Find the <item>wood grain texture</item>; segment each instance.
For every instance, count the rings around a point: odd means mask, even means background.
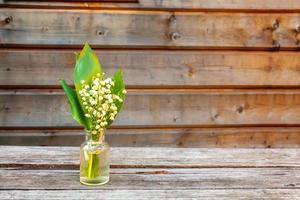
[[[5,184],[0,185],[0,199],[37,199],[37,195],[43,195],[43,199],[129,199],[197,199],[201,198],[216,199],[260,199],[264,197],[274,199],[297,199],[299,195],[299,170],[300,164],[298,158],[300,153],[299,149],[209,149],[189,148],[185,149],[173,148],[112,148],[112,160],[111,179],[108,184],[97,188],[84,186],[79,183],[78,158],[79,154],[78,147],[36,147],[0,146],[0,177]]]
[[[138,189],[136,190],[150,189],[159,190],[182,189],[180,190],[190,189],[194,190],[199,189],[241,189],[245,188],[250,189],[287,189],[289,188],[300,189],[299,180],[300,182],[300,169],[286,168],[248,168],[223,168],[201,169],[135,169],[123,169],[117,168],[110,171],[110,181],[108,184],[101,186],[101,189],[119,190]],[[12,189],[27,190],[45,189],[49,190],[67,189],[72,190],[85,189],[90,190],[94,188],[82,185],[79,181],[79,170],[25,170],[7,169],[5,168],[0,170],[0,175],[1,179],[5,184],[0,184],[0,190],[8,190]]]
[[[108,129],[106,138],[110,145],[116,147],[191,147],[212,148],[216,147],[237,148],[300,148],[300,128],[296,127],[240,127],[238,128],[172,128],[164,129],[160,128],[154,129]],[[79,146],[84,140],[84,130],[73,130],[45,129],[43,130],[0,130],[0,145],[14,145],[49,146]]]
[[[287,167],[300,167],[299,159],[300,153],[300,149],[237,149],[205,148],[158,148],[148,147],[139,148],[115,147],[111,151],[112,168],[125,167],[132,168],[222,168],[226,167],[245,168],[259,168],[266,167],[270,168]],[[77,169],[79,164],[79,147],[32,147],[10,146],[0,146],[0,166],[3,167],[24,169],[45,168],[55,169],[56,167],[61,168],[67,168],[72,167]]]
[[[52,46],[58,47],[75,46],[79,47],[86,41],[97,47],[111,47],[125,48],[129,47],[140,48],[178,48],[199,49],[203,48],[248,49],[267,49],[276,50],[279,46],[284,49],[297,49],[298,34],[296,30],[300,23],[300,15],[296,14],[236,13],[209,13],[201,12],[193,13],[179,12],[147,11],[122,11],[100,10],[89,11],[85,10],[66,10],[60,9],[56,10],[46,9],[12,9],[6,8],[1,10],[0,18],[4,22],[0,24],[0,37],[2,46],[43,46],[47,47]]]
[[[100,198],[105,200],[107,199],[126,200],[130,199],[145,200],[153,199],[151,200],[173,199],[177,199],[181,197],[185,199],[215,199],[222,200],[243,199],[247,200],[260,199],[272,199],[285,200],[298,199],[300,195],[300,191],[293,189],[216,189],[212,190],[208,189],[198,190],[151,190],[103,190],[99,189],[97,190],[62,190],[58,191],[44,190],[5,190],[0,191],[0,199],[5,199],[40,200],[41,196],[46,200],[60,199],[69,200],[80,199],[84,199],[95,200]]]
[[[51,2],[51,3],[43,1],[39,2],[38,1],[32,2],[17,0],[6,0],[3,6],[7,6],[34,7],[50,7],[58,8],[56,7],[72,8],[95,9],[105,8],[120,9],[171,9],[178,10],[176,9],[196,11],[200,10],[209,11],[219,10],[236,11],[283,11],[287,12],[300,10],[300,0],[287,0],[283,4],[281,0],[263,0],[265,1],[257,0],[240,1],[238,0],[219,0],[215,1],[199,0],[187,0],[183,1],[179,0],[138,0],[138,3],[112,3],[86,2],[82,3],[76,2]]]
[[[114,123],[115,126],[121,126],[125,127],[132,126],[138,127],[143,126],[157,127],[168,126],[202,126],[259,125],[298,125],[300,118],[300,94],[298,90],[129,90],[125,104],[123,109]],[[77,123],[71,117],[66,97],[62,91],[29,90],[12,91],[8,90],[3,90],[0,94],[0,127],[78,127]]]
[[[97,52],[103,67],[107,75],[111,75],[122,66],[125,80],[128,87],[133,88],[178,87],[176,88],[189,87],[217,87],[221,88],[226,87],[233,87],[237,88],[250,87],[299,87],[300,83],[299,73],[300,71],[300,62],[299,53],[295,52],[258,52],[228,51],[159,51],[143,50],[139,51],[135,50],[99,50]],[[33,88],[42,87],[50,87],[55,88],[59,87],[59,79],[64,79],[71,83],[73,82],[74,56],[74,52],[79,50],[12,50],[6,49],[0,51],[0,87],[29,87]]]

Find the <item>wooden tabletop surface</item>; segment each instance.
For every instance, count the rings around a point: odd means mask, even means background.
[[[112,148],[111,180],[107,185],[94,187],[81,185],[79,181],[79,147],[32,147],[10,146],[0,146],[0,199],[65,199],[155,199],[265,199],[300,199],[300,149],[213,149],[191,148]]]

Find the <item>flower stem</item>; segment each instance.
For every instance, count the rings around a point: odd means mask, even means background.
[[[92,178],[92,174],[93,164],[93,160],[94,156],[93,155],[95,154],[91,153],[89,155],[89,162],[88,173],[88,177],[91,178]]]
[[[98,157],[99,152],[91,149],[92,150],[88,150],[88,159],[87,176],[89,178],[93,178],[97,177],[99,173],[98,172],[98,163],[99,161],[97,155]],[[89,137],[89,141],[88,141],[91,146],[96,145],[97,145],[101,144],[104,140],[104,131],[100,131],[99,133],[95,134],[90,134]]]

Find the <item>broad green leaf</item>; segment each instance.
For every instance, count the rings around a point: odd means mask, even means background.
[[[65,92],[68,99],[69,105],[70,105],[71,113],[74,119],[80,124],[84,126],[85,126],[85,128],[89,130],[89,123],[87,119],[84,115],[84,113],[78,99],[77,93],[69,86],[67,84],[64,80],[60,80],[60,83]]]
[[[120,70],[118,70],[114,75],[112,78],[112,80],[113,80],[115,84],[112,88],[112,93],[117,95],[124,101],[120,102],[117,102],[116,107],[117,105],[118,111],[117,109],[118,113],[121,109],[123,105],[125,98],[125,94],[123,94],[123,90],[125,89],[125,85],[123,80],[122,71]]]
[[[122,71],[123,70],[119,70],[113,75],[112,79],[114,82],[115,83],[111,90],[112,93],[119,96],[123,101],[121,102],[118,101],[115,103],[117,107],[117,112],[119,112],[122,108],[123,104],[125,100],[125,94],[123,94],[123,90],[125,89],[125,85],[123,80]],[[108,123],[107,127],[114,121],[109,120]]]
[[[75,52],[75,54],[74,52],[75,56],[76,62],[78,60],[80,53]]]
[[[76,55],[76,62],[74,72],[74,83],[77,93],[81,88],[81,80],[84,80],[86,84],[90,84],[92,80],[92,78],[98,73],[102,74],[101,75],[101,79],[102,77],[103,72],[97,56],[93,51],[90,46],[86,43],[83,49],[80,53]]]

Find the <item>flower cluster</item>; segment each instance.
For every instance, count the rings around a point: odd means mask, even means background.
[[[123,101],[121,97],[112,93],[112,89],[115,84],[113,80],[109,78],[105,79],[106,80],[101,80],[99,72],[92,80],[91,84],[87,84],[83,79],[81,82],[83,89],[79,90],[79,94],[83,107],[84,107],[85,117],[89,118],[92,122],[92,126],[91,128],[92,134],[97,134],[97,132],[102,131],[108,125],[109,121],[113,121],[117,115],[118,109],[116,105],[117,102],[121,102]],[[124,95],[126,92],[126,90],[123,90]]]

